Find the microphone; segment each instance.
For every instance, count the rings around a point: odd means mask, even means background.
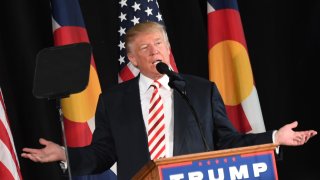
[[[170,81],[176,81],[176,80],[180,81],[184,81],[184,79],[177,73],[171,70],[170,70],[168,65],[162,62],[160,61],[162,60],[156,60],[159,61],[156,65],[156,68],[158,72],[162,74],[166,74],[170,79]]]
[[[186,94],[186,92],[185,88],[186,84],[183,78],[177,73],[169,69],[169,66],[165,63],[161,62],[161,60],[156,60],[159,62],[156,64],[156,68],[158,72],[162,74],[166,74],[169,78],[169,82],[168,84],[171,88],[176,90],[177,91],[181,94]]]
[[[185,101],[190,109],[194,117],[200,132],[201,137],[203,142],[204,148],[207,150],[205,151],[210,151],[209,145],[208,144],[206,140],[197,114],[188,97],[186,94],[186,90],[185,89],[186,83],[182,77],[177,73],[169,69],[168,65],[158,60],[159,61],[156,65],[156,68],[158,72],[162,74],[166,74],[169,78],[169,82],[168,85],[172,88],[178,92]]]

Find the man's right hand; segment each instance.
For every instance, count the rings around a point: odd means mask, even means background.
[[[21,155],[22,157],[27,158],[35,162],[45,163],[47,162],[62,161],[66,161],[66,159],[65,150],[59,145],[51,141],[45,140],[47,139],[40,138],[39,141],[39,143],[45,146],[45,147],[41,149],[25,148],[22,149],[23,153]]]

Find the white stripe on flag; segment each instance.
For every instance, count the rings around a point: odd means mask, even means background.
[[[1,120],[6,130],[10,140],[10,142],[13,148],[15,155],[16,153],[16,151],[14,147],[15,147],[13,143],[14,142],[13,139],[10,128],[8,122],[6,115],[6,112],[4,111],[5,107],[3,107],[4,101],[1,101],[0,106],[0,122]],[[2,94],[0,94],[2,96],[3,98]],[[18,160],[17,162],[19,163]],[[1,92],[1,88],[0,91]]]
[[[135,78],[139,73],[140,72],[138,68],[137,68],[130,62],[126,65],[131,72],[134,76]],[[121,83],[124,81],[123,78],[122,80],[120,75],[118,75],[118,82]]]
[[[57,29],[61,27],[55,20],[52,16],[52,28],[53,32]]]
[[[115,163],[110,169],[117,175],[117,163]]]
[[[4,102],[1,89],[0,90],[0,97],[1,95],[0,104],[0,123],[4,126],[6,133],[3,132],[3,134],[7,134],[9,136],[7,137],[0,137],[0,162],[2,162],[6,168],[10,171],[11,175],[13,176],[15,180],[20,180],[19,174],[18,173],[17,166],[19,167],[19,163],[16,157],[16,152],[15,147],[13,142],[13,138],[11,132],[7,119],[4,104]],[[11,147],[13,148],[14,154],[12,154],[7,146],[3,141],[2,138],[9,138]],[[18,164],[16,166],[15,160]]]
[[[137,76],[139,74],[140,70],[134,66],[130,61],[127,65],[130,70],[134,76]]]
[[[250,94],[241,104],[243,108],[245,114],[253,130],[247,133],[257,133],[264,132],[266,131],[262,114],[258,97],[257,91],[255,86],[254,85],[252,91]]]
[[[0,137],[0,147],[1,151],[0,156],[0,162],[3,163],[5,167],[9,170],[11,174],[14,178],[16,180],[20,180],[20,178],[17,172],[19,171],[16,168],[15,162],[13,160],[11,154],[9,150]]]
[[[92,134],[93,134],[93,133],[95,129],[95,116],[94,116],[87,121],[88,125],[89,128]]]
[[[207,3],[207,14],[211,13],[211,12],[215,11],[215,10],[208,1]]]

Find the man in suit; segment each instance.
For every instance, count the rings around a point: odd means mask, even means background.
[[[117,162],[118,179],[129,179],[145,164],[151,160],[148,146],[149,122],[149,103],[155,88],[151,86],[155,80],[162,85],[157,89],[163,102],[164,118],[164,139],[163,143],[165,148],[161,149],[162,157],[166,157],[208,151],[203,143],[200,130],[188,105],[181,95],[168,86],[169,79],[167,75],[160,74],[156,68],[156,64],[160,61],[169,65],[170,46],[166,32],[162,25],[153,22],[139,23],[126,33],[126,45],[127,55],[132,64],[140,69],[140,75],[133,79],[122,83],[104,92],[100,95],[96,113],[96,128],[94,132],[92,142],[89,146],[78,148],[68,148],[72,174],[92,174],[102,172]],[[291,130],[297,126],[297,122],[285,125],[277,131],[269,131],[257,134],[242,134],[236,131],[227,117],[223,101],[215,84],[205,79],[189,75],[181,75],[185,82],[185,91],[199,118],[200,124],[209,149],[214,150],[245,146],[269,143],[280,145],[299,146],[307,142],[309,138],[317,134],[315,130],[299,131]],[[42,149],[23,148],[22,157],[28,158],[36,162],[66,161],[65,151],[58,144],[40,138],[40,143],[46,146]]]

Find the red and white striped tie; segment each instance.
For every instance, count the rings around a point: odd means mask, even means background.
[[[164,108],[162,99],[157,89],[161,87],[161,85],[158,81],[154,81],[154,83],[150,86],[154,88],[150,102],[150,104],[148,122],[148,142],[151,160],[165,157],[165,133],[164,112]]]

